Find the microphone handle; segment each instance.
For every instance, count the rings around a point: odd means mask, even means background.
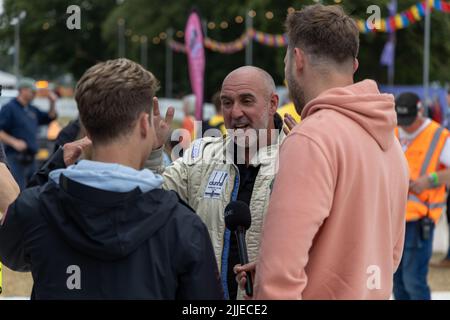
[[[242,227],[238,227],[236,231],[235,232],[237,238],[238,246],[239,257],[241,265],[244,265],[249,263],[248,259],[248,255],[246,246],[245,235],[245,229]],[[246,272],[246,283],[245,287],[246,295],[250,297],[253,296],[253,285],[251,273],[250,271]]]

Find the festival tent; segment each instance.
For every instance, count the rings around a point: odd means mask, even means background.
[[[5,88],[14,88],[16,85],[16,81],[17,81],[15,76],[11,74],[1,71],[0,72],[0,85],[2,85],[4,89]]]

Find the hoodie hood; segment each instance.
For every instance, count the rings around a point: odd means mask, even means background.
[[[145,241],[151,237],[162,228],[174,213],[179,201],[175,193],[156,188],[143,188],[146,184],[145,179],[137,179],[131,183],[122,177],[114,179],[114,174],[107,170],[103,174],[108,175],[112,186],[122,183],[127,191],[123,192],[111,191],[103,185],[95,187],[91,186],[93,172],[86,170],[87,174],[82,174],[82,170],[72,168],[68,170],[63,170],[52,174],[52,178],[45,186],[39,196],[43,207],[41,212],[67,242],[72,247],[83,254],[106,261],[121,259],[131,254]]]
[[[59,183],[59,177],[62,174],[74,181],[99,189],[116,192],[128,192],[138,187],[143,192],[147,192],[161,187],[163,183],[163,177],[154,173],[148,169],[144,169],[139,171],[129,167],[118,164],[111,163],[107,163],[85,160],[80,161],[80,162],[65,169],[59,169],[51,172],[49,176],[55,183]]]
[[[397,125],[394,97],[390,94],[381,94],[375,81],[370,80],[366,80],[346,87],[335,88],[325,91],[306,105],[302,112],[302,118],[304,119],[320,110],[326,109],[330,109],[340,113],[352,119],[368,132],[377,142],[381,149],[388,150],[394,141],[394,130]]]

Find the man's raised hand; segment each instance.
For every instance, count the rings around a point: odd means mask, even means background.
[[[156,142],[154,148],[155,150],[161,148],[166,142],[169,137],[171,131],[171,127],[173,120],[175,111],[173,107],[170,106],[167,111],[164,120],[161,116],[159,106],[159,102],[157,97],[153,97],[153,125],[155,129],[156,137]]]

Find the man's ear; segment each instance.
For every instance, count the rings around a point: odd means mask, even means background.
[[[304,51],[298,48],[294,48],[293,56],[295,65],[295,69],[296,73],[302,73],[305,67],[306,57]]]
[[[356,58],[355,57],[353,64],[353,73],[356,73],[357,69],[358,71],[359,65],[359,60]]]
[[[279,102],[279,98],[278,94],[274,93],[273,93],[270,100],[270,115],[274,115],[277,111]]]
[[[139,118],[139,127],[141,135],[144,138],[146,138],[149,133],[151,123],[150,125],[151,118],[149,114],[145,112],[142,112]]]

